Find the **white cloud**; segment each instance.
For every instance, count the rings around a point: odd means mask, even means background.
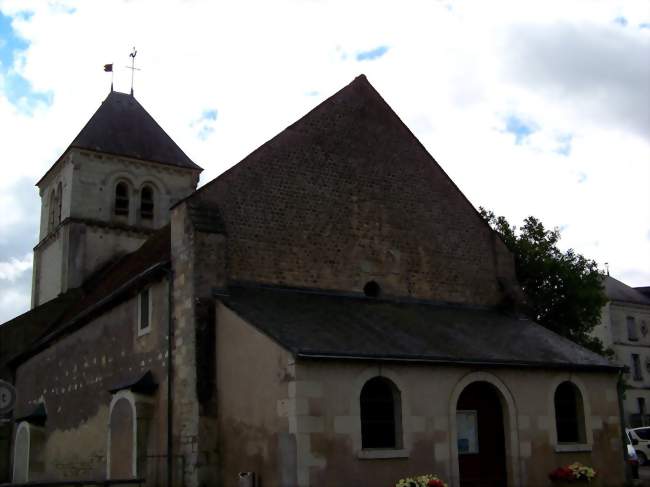
[[[562,243],[627,275],[631,285],[645,285],[650,271],[650,191],[650,159],[647,55],[650,30],[636,27],[650,19],[646,1],[428,2],[293,0],[227,2],[131,0],[105,2],[18,0],[0,0],[0,11],[14,17],[14,29],[30,43],[13,68],[30,82],[34,90],[54,94],[51,106],[39,105],[30,113],[17,109],[4,95],[0,75],[0,158],[3,162],[0,211],[10,219],[1,223],[0,232],[10,232],[18,223],[15,193],[38,200],[31,184],[55,161],[109,91],[110,75],[102,71],[103,64],[114,62],[116,90],[129,91],[128,53],[135,44],[138,50],[135,95],[189,156],[205,168],[202,184],[221,173],[361,73],[365,74],[475,205],[484,205],[516,222],[533,213],[548,226],[565,226]],[[505,120],[513,114],[535,123],[537,130],[519,146],[505,129]],[[354,54],[383,46],[391,47],[379,59],[358,63]],[[194,123],[206,110],[218,109],[218,118],[205,126]],[[569,136],[571,149],[562,155],[557,147]],[[25,248],[0,259],[22,258]],[[629,20],[625,28],[612,21],[619,16]],[[36,229],[24,237],[33,246]],[[32,11],[32,16],[18,16],[21,11]]]
[[[4,262],[0,261],[0,280],[5,280],[11,282],[15,282],[23,273],[32,268],[32,256],[31,253],[24,256],[20,259],[13,258]]]

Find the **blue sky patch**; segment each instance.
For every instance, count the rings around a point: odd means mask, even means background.
[[[203,115],[202,113],[202,118],[206,120],[210,120],[214,121],[216,120],[218,115],[218,111],[215,109],[211,109],[207,110],[204,110]]]
[[[214,125],[218,117],[218,109],[204,109],[202,112],[200,117],[190,123],[190,127],[196,130],[196,134],[199,139],[203,141],[207,140],[215,131]]]
[[[621,16],[619,16],[612,20],[616,23],[624,27],[627,26],[628,22],[628,21],[625,17]]]
[[[642,29],[650,29],[650,23],[641,23],[640,25],[639,23],[639,28]]]
[[[10,68],[13,65],[16,53],[19,51],[27,49],[28,45],[26,41],[17,36],[11,24],[13,18],[3,15],[0,11],[0,72],[4,72]]]
[[[14,65],[18,55],[29,47],[29,43],[18,35],[12,27],[12,18],[4,15],[0,12],[0,76],[4,81],[4,94],[10,102],[16,106],[22,111],[31,114],[36,107],[42,104],[51,105],[53,100],[53,92],[36,92],[29,81],[14,70]],[[20,16],[30,15],[25,13]]]
[[[24,21],[28,21],[33,17],[34,13],[35,12],[27,11],[21,11],[16,13],[16,18],[18,18]]]
[[[512,115],[506,119],[506,131],[514,135],[515,135],[515,145],[521,145],[526,138],[538,129],[532,124],[526,122],[516,116]]]
[[[356,61],[369,61],[377,59],[383,56],[388,52],[389,48],[388,46],[383,45],[375,48],[371,50],[357,52],[356,57]]]
[[[571,148],[572,136],[573,135],[568,134],[557,137],[558,146],[555,151],[557,153],[564,156],[569,156],[571,152],[572,146]]]
[[[209,136],[215,132],[215,128],[207,125],[203,125],[205,126],[202,126],[197,135],[200,140],[206,140]]]

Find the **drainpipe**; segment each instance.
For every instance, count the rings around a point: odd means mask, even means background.
[[[170,264],[170,269],[163,268],[167,276],[168,282],[168,335],[167,351],[168,355],[167,366],[167,487],[172,487],[173,479],[173,391],[172,387],[173,383],[173,373],[172,356],[174,332],[173,325],[173,284],[174,274]]]
[[[625,467],[625,474],[626,482],[632,482],[632,475],[631,468],[628,462],[627,435],[625,428],[624,405],[623,396],[624,394],[625,386],[623,378],[623,370],[620,370],[618,374],[617,389],[617,395],[619,410],[619,420],[621,427],[621,441],[622,439]]]

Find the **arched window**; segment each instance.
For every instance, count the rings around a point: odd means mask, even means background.
[[[18,483],[25,483],[29,481],[29,471],[30,435],[30,425],[26,422],[21,422],[17,428],[15,439],[14,448],[13,475],[13,482]]]
[[[149,434],[154,402],[153,395],[158,387],[151,372],[149,371],[131,384],[128,389],[116,389],[111,391],[113,395],[109,408],[109,418],[107,444],[107,479],[127,479],[137,477],[139,472],[145,472],[147,467],[146,462],[148,452]]]
[[[126,479],[136,476],[136,434],[135,427],[136,423],[135,412],[135,405],[132,401],[130,395],[115,397],[111,405],[109,413],[110,417],[109,422],[109,440],[107,460],[108,464],[108,479]]]
[[[361,390],[360,401],[362,448],[401,448],[401,400],[400,393],[394,383],[383,377],[376,377],[367,381]]]
[[[42,475],[44,466],[45,435],[42,427],[31,422],[43,418],[36,418],[34,413],[29,417],[21,420],[17,427],[14,444],[13,474],[12,477],[14,483],[25,483],[31,480],[32,476]],[[46,408],[43,403],[37,407],[36,412],[41,408],[44,413]]]
[[[57,188],[57,194],[56,198],[57,204],[56,222],[57,224],[61,222],[62,214],[62,184],[63,183],[59,182]]]
[[[586,443],[585,432],[584,409],[582,396],[576,385],[568,381],[564,381],[556,388],[554,399],[557,439],[558,443]]]
[[[129,199],[128,188],[127,184],[123,182],[119,182],[115,188],[115,194],[114,211],[115,215],[120,216],[128,216],[129,212]]]
[[[154,213],[154,198],[153,189],[149,186],[144,186],[141,191],[140,211],[140,215],[143,220],[149,220],[153,219]]]

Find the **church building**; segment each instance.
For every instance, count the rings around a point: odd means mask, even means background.
[[[13,382],[18,398],[9,423],[0,426],[0,482],[119,480],[150,486],[364,487],[391,486],[406,476],[435,473],[451,487],[548,486],[550,471],[577,461],[597,469],[596,486],[620,485],[625,477],[617,383],[622,368],[521,316],[524,297],[516,279],[513,255],[418,140],[362,75],[215,179],[197,190],[201,168],[187,156],[132,96],[112,91],[69,147],[38,182],[42,204],[40,238],[34,249],[32,310],[0,326],[0,378]]]

